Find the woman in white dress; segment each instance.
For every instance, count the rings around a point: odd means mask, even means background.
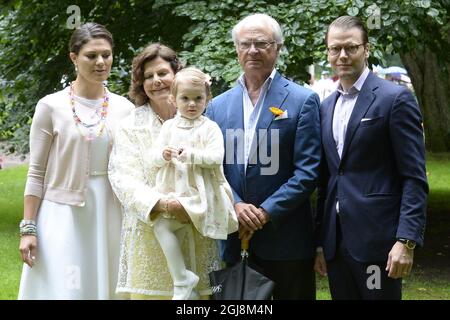
[[[167,100],[175,74],[182,68],[174,50],[156,42],[146,47],[133,61],[133,77],[129,95],[139,106],[122,122],[117,131],[109,166],[109,176],[112,187],[124,208],[119,276],[117,293],[129,293],[132,299],[172,299],[174,287],[165,256],[155,236],[153,228],[154,218],[160,213],[167,212],[181,223],[190,222],[189,217],[180,202],[174,198],[169,201],[162,200],[163,195],[154,190],[158,167],[151,165],[150,152],[160,132],[163,122],[174,117],[177,109]],[[180,243],[181,251],[187,268],[201,277],[196,288],[202,299],[208,297],[211,293],[208,272],[220,269],[221,265],[216,240],[204,236],[192,229],[193,242],[187,237]]]
[[[20,253],[24,263],[18,299],[114,299],[118,272],[121,225],[121,205],[115,198],[107,177],[107,168],[114,130],[119,119],[126,117],[134,107],[130,101],[109,91],[102,83],[109,77],[113,59],[112,55],[113,41],[112,36],[106,28],[96,23],[87,23],[74,31],[69,43],[70,57],[77,72],[76,80],[67,88],[42,98],[37,104],[30,131],[30,162],[24,197],[24,217],[20,225]]]

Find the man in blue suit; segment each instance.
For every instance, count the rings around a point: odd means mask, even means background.
[[[240,231],[221,243],[222,258],[230,265],[240,260],[240,237],[250,238],[250,263],[256,266],[269,278],[276,283],[273,299],[315,299],[313,220],[309,199],[316,186],[321,151],[320,140],[319,98],[315,93],[282,77],[274,67],[283,43],[283,38],[280,26],[273,18],[264,14],[256,14],[244,18],[233,28],[232,35],[235,44],[239,62],[244,72],[235,87],[215,98],[207,109],[207,115],[219,125],[224,135],[226,150],[224,166],[225,175],[233,190],[236,211],[240,225]]]
[[[422,246],[426,215],[426,200],[428,189],[425,167],[425,152],[421,113],[414,97],[408,89],[377,77],[367,67],[369,48],[367,30],[357,17],[344,16],[338,18],[329,26],[326,37],[329,62],[339,78],[338,90],[322,102],[321,121],[323,153],[320,172],[317,221],[318,247],[315,266],[316,271],[323,275],[328,274],[332,299],[401,299],[401,279],[411,272],[415,245]]]

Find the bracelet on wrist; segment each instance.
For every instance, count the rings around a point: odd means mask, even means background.
[[[36,224],[35,220],[26,219],[22,219],[19,225],[21,227],[27,225],[36,225]]]
[[[20,221],[19,230],[20,236],[29,235],[37,236],[37,228],[36,224],[34,220],[30,220],[24,219]]]

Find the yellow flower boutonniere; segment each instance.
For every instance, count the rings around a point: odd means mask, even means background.
[[[283,110],[273,106],[274,107],[270,107],[269,109],[275,116],[279,116],[283,114],[284,112]]]

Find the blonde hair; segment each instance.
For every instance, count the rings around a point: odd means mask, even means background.
[[[206,99],[206,103],[212,99],[211,88],[211,80],[210,76],[204,73],[200,70],[196,68],[192,67],[188,67],[181,70],[176,74],[173,82],[172,83],[170,92],[174,99],[176,97],[179,81],[186,80],[195,85],[204,85],[205,87]]]

